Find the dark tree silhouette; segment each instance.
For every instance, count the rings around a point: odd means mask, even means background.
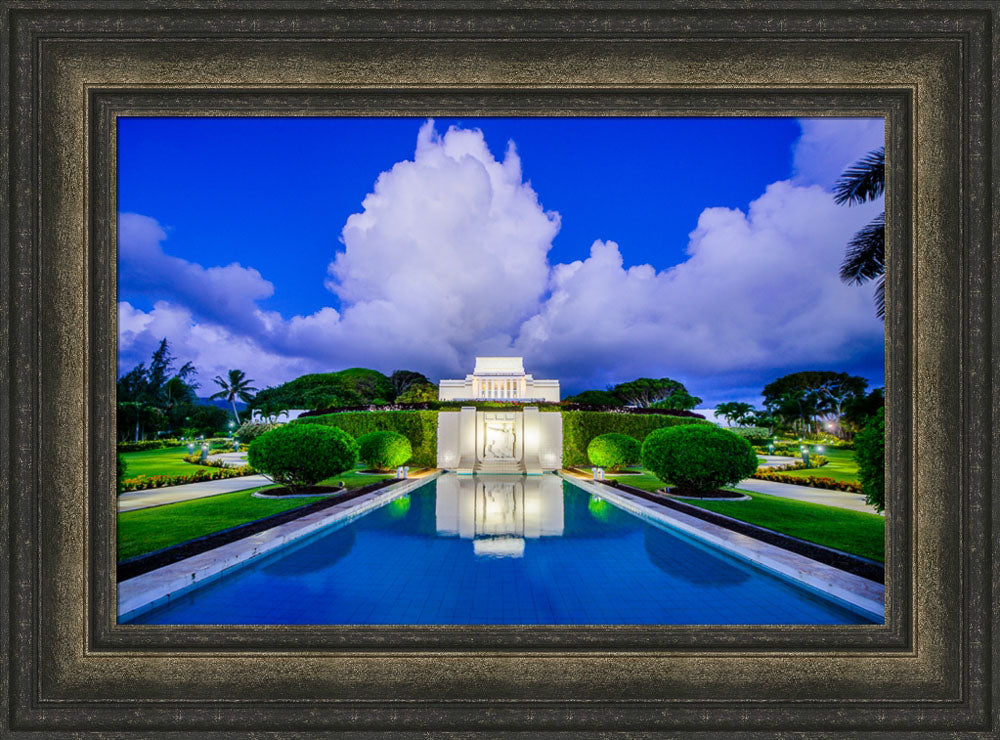
[[[859,285],[869,280],[877,280],[874,299],[877,316],[884,320],[885,306],[884,277],[885,211],[856,233],[848,244],[840,272],[841,279],[846,283]],[[843,172],[834,186],[835,203],[851,205],[877,200],[885,191],[884,147],[871,152]]]
[[[252,393],[259,390],[251,385],[253,381],[247,377],[242,370],[232,369],[228,371],[227,380],[218,375],[212,380],[222,389],[209,397],[213,399],[224,399],[229,401],[232,405],[233,410],[237,425],[241,424],[236,405],[237,398],[248,404],[253,400]]]

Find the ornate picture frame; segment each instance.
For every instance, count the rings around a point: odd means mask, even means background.
[[[155,5],[99,0],[57,4],[3,0],[2,5],[3,182],[2,321],[3,502],[0,511],[9,588],[0,592],[6,734],[205,734],[453,731],[768,734],[994,737],[999,728],[997,518],[993,389],[996,154],[996,3],[987,2],[739,2],[397,3],[379,0],[334,3],[206,2]],[[114,596],[115,190],[115,120],[120,115],[249,115],[882,115],[887,120],[887,614],[885,626],[791,627],[141,627],[116,624]]]

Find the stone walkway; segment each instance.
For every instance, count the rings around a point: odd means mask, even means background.
[[[248,476],[201,482],[126,493],[118,496],[118,512],[124,512],[207,497],[249,489],[272,484],[271,480],[262,475]],[[409,479],[418,479],[432,476],[438,470],[431,468],[409,472]]]
[[[737,488],[753,492],[840,508],[867,513],[876,513],[874,509],[866,504],[864,495],[840,491],[823,489],[756,479],[747,479],[737,484]]]
[[[758,456],[766,461],[758,466],[767,468],[780,466],[798,462],[802,459],[798,457],[759,455]]]
[[[147,490],[125,493],[118,497],[118,512],[130,511],[233,492],[271,484],[270,480],[260,474],[242,477],[200,482]]]
[[[212,454],[207,457],[208,461],[213,462],[219,462],[228,467],[239,467],[247,464],[247,453],[244,448],[244,451],[238,452],[229,452]]]
[[[865,495],[840,491],[822,489],[806,486],[753,479],[748,479],[741,482],[738,487],[749,491],[829,506],[868,513],[876,513],[874,509],[865,503]],[[799,461],[800,458],[762,455],[766,462],[759,467],[766,468],[775,467]],[[822,476],[822,469],[818,469],[818,474]]]
[[[754,479],[747,479],[734,486],[747,491],[758,493],[866,513],[878,513],[865,502],[864,494],[860,494]],[[773,467],[794,462],[800,458],[772,456],[762,456],[767,461],[759,467]],[[576,478],[590,479],[589,475],[581,476],[566,472]],[[628,484],[628,476],[619,477],[622,483]]]

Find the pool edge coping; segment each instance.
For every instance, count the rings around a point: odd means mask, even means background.
[[[856,612],[860,610],[866,615],[885,620],[885,586],[876,582],[820,562],[791,551],[674,510],[661,507],[655,503],[607,486],[599,486],[590,481],[575,478],[559,471],[558,476],[583,490],[604,499],[642,518],[651,519],[703,541],[745,561],[749,561],[779,576]]]
[[[402,480],[392,485],[221,546],[117,583],[116,610],[118,624],[122,625],[122,619],[134,617],[149,611],[253,559],[275,550],[331,525],[352,520],[441,476],[445,471],[439,469],[425,476]]]

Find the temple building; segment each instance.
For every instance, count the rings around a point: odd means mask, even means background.
[[[501,400],[516,402],[560,402],[559,381],[550,379],[536,379],[530,374],[525,373],[522,357],[477,357],[473,373],[466,376],[464,380],[454,379],[441,379],[439,385],[439,399],[444,401]]]
[[[477,357],[473,373],[462,380],[441,380],[439,384],[439,400],[460,402],[501,401],[526,405],[483,409],[464,405],[457,411],[440,411],[438,415],[438,468],[454,470],[461,474],[537,474],[562,467],[562,414],[542,411],[537,404],[544,402],[559,403],[559,380],[540,380],[525,372],[522,357]]]

